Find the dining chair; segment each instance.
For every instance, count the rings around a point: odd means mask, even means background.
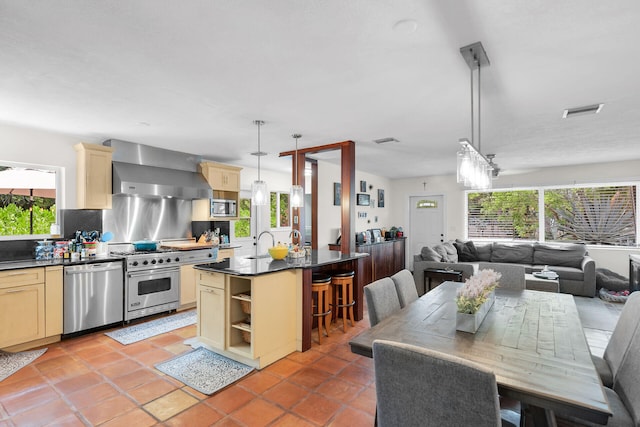
[[[397,292],[400,304],[402,308],[415,301],[419,298],[414,279],[412,274],[408,269],[404,269],[391,276]]]
[[[603,384],[607,387],[612,387],[614,383],[619,367],[628,350],[631,339],[640,322],[640,317],[638,314],[640,310],[640,292],[633,292],[629,296],[624,306],[602,357],[592,355],[592,359]]]
[[[374,373],[377,403],[377,425],[382,427],[389,426],[483,426],[519,425],[519,414],[504,423],[502,419],[495,375],[492,371],[474,363],[451,355],[408,344],[381,340],[375,340],[373,344]]]
[[[487,263],[481,262],[478,264],[480,270],[485,269],[491,269],[501,274],[502,276],[499,282],[499,286],[502,288],[511,289],[526,289],[525,275],[526,271],[523,265],[500,263]]]
[[[614,377],[613,388],[604,387],[604,389],[612,414],[608,421],[607,426],[620,427],[625,426],[636,427],[640,425],[640,328],[636,327],[629,337],[629,343]],[[565,418],[561,412],[556,411],[556,417],[558,426],[572,426],[576,425],[597,426],[585,420],[578,419],[571,417]],[[629,301],[625,304],[625,309]]]
[[[364,290],[367,306],[370,323],[371,326],[374,326],[387,317],[401,309],[399,298],[393,280],[389,276],[375,281],[365,286]]]

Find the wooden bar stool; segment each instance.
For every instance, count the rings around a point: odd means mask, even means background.
[[[346,332],[347,328],[347,316],[351,322],[351,326],[355,326],[353,307],[356,304],[353,296],[353,282],[355,274],[354,271],[337,271],[332,273],[331,281],[334,291],[334,304],[331,304],[335,310],[334,315],[337,319],[338,312],[342,309],[343,327],[343,331]]]
[[[315,297],[316,302],[314,306],[312,301],[312,315],[314,317],[318,317],[318,341],[321,345],[322,335],[323,335],[322,331],[323,323],[328,337],[331,335],[329,331],[331,318],[330,299],[330,293],[331,277],[325,274],[315,273],[312,276],[312,300]]]

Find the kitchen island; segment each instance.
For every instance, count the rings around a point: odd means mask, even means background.
[[[329,274],[333,271],[349,269],[355,271],[354,292],[356,300],[354,314],[357,320],[361,320],[363,316],[363,271],[370,267],[368,255],[358,253],[344,254],[338,251],[316,250],[309,257],[283,260],[273,260],[269,257],[234,257],[218,262],[194,266],[198,273],[198,340],[217,351],[245,363],[261,368],[296,350],[305,351],[311,348],[312,311],[311,285],[313,273],[320,272]]]

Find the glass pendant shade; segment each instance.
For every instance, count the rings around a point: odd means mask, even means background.
[[[298,185],[292,185],[290,193],[290,201],[291,207],[296,208],[300,208],[304,206],[304,190],[302,186]]]
[[[266,182],[261,180],[257,180],[252,183],[252,193],[251,198],[253,206],[262,206],[267,205],[269,199],[268,195],[268,191]]]

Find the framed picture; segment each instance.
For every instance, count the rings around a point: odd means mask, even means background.
[[[370,197],[368,194],[358,193],[357,196],[357,205],[362,206],[369,206],[370,202]]]
[[[383,189],[379,189],[377,190],[378,194],[378,207],[384,207],[384,191]]]
[[[360,191],[362,192],[366,192],[367,190],[367,188],[366,181],[360,181]]]
[[[333,187],[333,205],[336,206],[340,206],[341,204],[341,183],[334,182]]]

